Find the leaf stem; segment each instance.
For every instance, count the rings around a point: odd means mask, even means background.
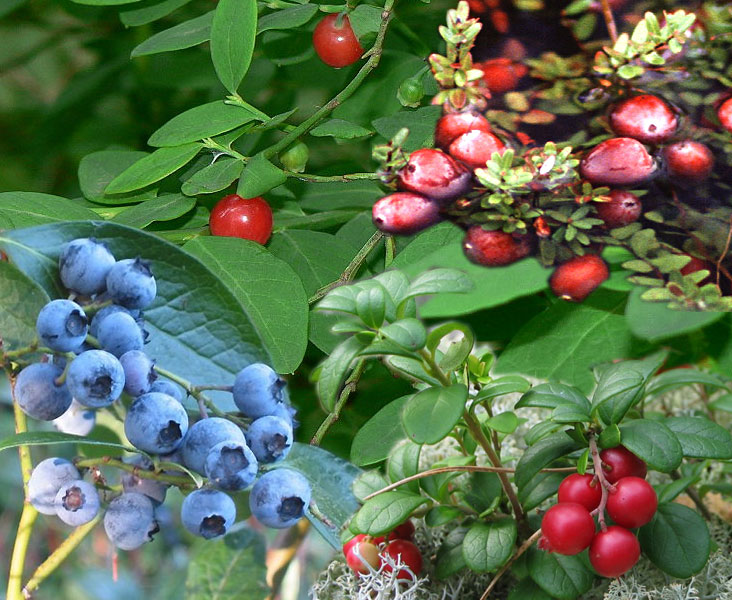
[[[509,561],[505,563],[493,578],[479,600],[486,600],[490,597],[490,593],[504,573],[508,570],[515,561],[522,555],[538,540],[541,535],[541,529],[539,529],[530,536],[519,548]]]
[[[74,461],[75,466],[79,468],[92,468],[100,466],[110,466],[130,473],[142,479],[149,479],[185,488],[196,488],[195,484],[189,476],[170,475],[163,472],[150,471],[141,468],[137,465],[125,463],[121,460],[108,456],[97,458],[92,458],[82,459]]]
[[[284,173],[288,178],[292,178],[308,182],[343,182],[363,180],[380,180],[380,174],[371,172],[363,173],[354,173],[328,176],[305,173],[298,173],[290,171],[284,171]]]
[[[328,430],[339,418],[341,412],[352,392],[355,391],[359,380],[365,369],[366,363],[366,359],[360,359],[346,381],[332,412],[330,412],[318,428],[316,432],[311,440],[310,445],[319,446]]]

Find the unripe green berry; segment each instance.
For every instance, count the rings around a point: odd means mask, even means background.
[[[416,78],[408,78],[403,81],[398,89],[397,98],[402,105],[408,107],[418,107],[425,93],[422,82]]]
[[[281,163],[286,170],[293,172],[300,173],[304,171],[309,157],[309,148],[302,142],[297,142],[291,146],[284,152],[280,154],[280,159]]]

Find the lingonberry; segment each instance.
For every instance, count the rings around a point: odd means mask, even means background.
[[[611,228],[622,227],[634,222],[640,217],[642,210],[642,204],[639,198],[630,192],[624,190],[614,189],[609,194],[610,200],[607,202],[599,202],[595,204],[596,209],[599,217],[603,220],[606,227]]]
[[[582,160],[580,166],[581,175],[591,183],[597,185],[611,185],[628,186],[641,183],[653,176],[657,169],[655,161],[640,142],[634,139],[626,137],[618,137],[603,141],[590,151]]]
[[[344,556],[347,556],[351,548],[357,543],[362,541],[367,540],[367,536],[364,534],[358,534],[352,538],[345,543],[344,544],[342,549]]]
[[[345,67],[354,63],[360,58],[364,51],[350,24],[348,16],[341,14],[328,14],[318,23],[313,34],[313,45],[316,52],[322,61],[328,65],[337,68]]]
[[[561,298],[572,301],[579,302],[583,300],[609,277],[609,269],[604,260],[593,253],[581,256],[577,256],[559,265],[552,274],[549,281],[552,291]]]
[[[492,93],[504,93],[515,89],[518,85],[521,78],[525,76],[528,71],[527,67],[508,58],[496,58],[474,65],[483,71],[483,79]]]
[[[210,215],[209,224],[212,235],[231,237],[237,237],[254,241],[261,244],[265,244],[271,235],[273,221],[271,208],[267,202],[261,197],[246,199],[234,194],[223,197],[213,208]]]
[[[703,181],[711,174],[714,164],[714,157],[711,151],[705,144],[690,140],[686,140],[669,145],[664,149],[663,154],[667,170],[670,176],[678,180],[696,182]]]
[[[612,109],[609,116],[610,126],[616,135],[632,138],[647,144],[657,144],[668,140],[675,132],[678,127],[678,117],[669,105],[661,99],[653,95],[643,94],[622,101]]]
[[[542,536],[539,546],[543,549],[563,555],[573,555],[577,554],[589,546],[595,535],[595,524],[587,508],[580,504],[572,502],[555,504],[543,516],[541,526]]]
[[[397,192],[381,199],[374,204],[372,211],[374,225],[383,232],[401,235],[410,235],[432,226],[440,221],[440,206],[436,200],[412,192]]]
[[[724,129],[731,133],[732,133],[732,98],[727,98],[719,107],[717,111],[717,115],[720,123]]]
[[[656,511],[658,503],[657,496],[652,486],[642,478],[632,476],[622,478],[615,483],[615,490],[610,492],[607,503],[607,512],[614,522],[626,528],[634,528],[643,526],[651,520]]]
[[[397,176],[397,183],[400,190],[418,193],[439,200],[451,200],[467,193],[472,188],[472,174],[468,168],[440,150],[432,149],[421,149],[412,153],[406,166],[400,170]]]
[[[486,231],[479,225],[475,225],[469,228],[463,241],[463,249],[468,259],[472,262],[491,267],[508,265],[525,257],[530,253],[531,247],[529,236],[525,234],[511,234],[500,231]]]
[[[614,483],[625,477],[631,477],[629,476],[644,478],[647,472],[647,466],[644,462],[623,446],[617,446],[600,451],[600,459],[604,464],[606,480],[610,483]]]
[[[680,273],[683,275],[688,275],[703,270],[709,271],[709,275],[699,282],[699,285],[703,285],[713,281],[712,274],[714,267],[709,262],[690,255],[689,254],[690,260],[685,266],[680,269]]]
[[[585,507],[588,511],[592,511],[599,506],[602,495],[602,491],[600,483],[594,479],[594,475],[574,473],[564,479],[560,485],[558,491],[558,499],[559,503],[578,503]]]
[[[480,168],[484,168],[495,152],[502,153],[505,149],[505,145],[501,139],[491,133],[479,130],[473,130],[461,135],[452,142],[449,147],[449,152],[451,156],[463,162],[473,169]]]
[[[350,547],[346,553],[346,563],[355,573],[365,574],[369,573],[370,569],[377,569],[380,565],[381,560],[379,554],[377,546],[368,541],[358,541]]]
[[[411,520],[407,520],[401,524],[396,527],[389,535],[389,539],[395,539],[412,540],[415,530],[414,525]]]
[[[384,552],[396,560],[399,557],[404,564],[411,570],[414,576],[418,576],[422,570],[423,560],[420,552],[416,545],[410,541],[402,539],[395,539],[386,545]],[[405,569],[400,569],[397,574],[397,579],[406,580],[410,580],[414,577]],[[388,563],[384,565],[384,571],[388,573],[394,570]]]
[[[604,531],[599,532],[592,541],[589,551],[589,559],[596,572],[604,577],[615,578],[625,573],[633,567],[640,557],[640,545],[635,535],[627,529],[619,526],[610,526]]]
[[[487,132],[491,132],[491,127],[488,121],[482,115],[474,113],[470,111],[465,112],[449,113],[440,118],[437,122],[434,135],[435,139],[435,144],[442,149],[447,150],[452,142],[461,135],[468,132],[476,130]]]

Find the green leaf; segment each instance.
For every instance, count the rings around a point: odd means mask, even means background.
[[[571,406],[575,407],[582,412],[589,413],[590,407],[590,403],[586,397],[578,390],[575,387],[555,382],[548,382],[550,383],[540,384],[535,386],[525,393],[516,404],[514,408],[533,407],[537,407],[554,409],[560,406]]]
[[[4,261],[0,261],[0,288],[2,292],[0,296],[0,328],[2,344],[2,350],[7,351],[28,346],[36,339],[36,320],[39,312],[50,299],[46,292],[33,281],[12,265]]]
[[[378,329],[383,324],[386,311],[386,292],[382,286],[377,284],[361,290],[357,293],[355,298],[356,306],[356,313],[369,328]]]
[[[302,26],[308,22],[318,11],[318,6],[315,4],[301,4],[282,9],[264,16],[259,19],[257,30],[257,34],[270,30],[281,29],[288,29]]]
[[[482,402],[500,396],[513,393],[522,393],[527,391],[530,386],[530,382],[519,376],[507,376],[492,380],[492,381],[482,386],[475,399],[476,402]]]
[[[592,399],[593,413],[598,413],[603,421],[608,425],[619,423],[631,407],[641,398],[645,381],[642,374],[622,362],[613,365],[604,371],[600,378]]]
[[[646,388],[646,396],[652,396],[664,393],[675,388],[683,387],[696,384],[700,384],[716,388],[725,388],[726,384],[719,376],[694,369],[680,368],[666,371],[652,378]]]
[[[124,210],[111,219],[113,222],[142,229],[154,222],[165,221],[170,221],[183,215],[193,209],[196,204],[195,199],[186,197],[180,194],[166,194]]]
[[[697,483],[699,477],[683,477],[680,479],[671,481],[671,482],[654,486],[658,496],[658,503],[662,504],[673,501],[678,495],[685,491],[688,487]]]
[[[336,347],[327,359],[321,365],[321,370],[317,385],[317,392],[323,406],[329,413],[334,407],[343,382],[352,362],[364,346],[357,338],[351,337]]]
[[[121,5],[139,2],[139,0],[71,0],[78,4],[88,5],[93,6],[108,6]]]
[[[218,192],[226,188],[239,178],[245,166],[242,161],[231,157],[221,157],[213,163],[198,171],[183,183],[181,189],[182,193],[188,196],[193,196]]]
[[[566,476],[566,474],[553,472],[545,473],[540,472],[535,475],[526,485],[519,490],[518,498],[524,508],[527,512],[537,507],[548,498],[556,494],[560,484]]]
[[[519,420],[515,413],[511,411],[505,411],[494,416],[485,421],[486,426],[500,433],[509,434],[515,431],[519,424]]]
[[[557,459],[564,456],[577,449],[578,445],[564,431],[545,438],[539,441],[525,451],[521,457],[516,467],[515,482],[519,489],[526,487],[539,472]]]
[[[461,511],[456,508],[448,506],[436,506],[429,511],[425,516],[425,522],[428,527],[438,527],[455,521],[462,515]]]
[[[412,493],[401,491],[390,491],[379,495],[367,501],[355,515],[350,525],[350,529],[355,533],[362,533],[374,536],[382,535],[390,531],[409,517],[415,509],[429,502],[428,498]]]
[[[301,208],[305,210],[317,211],[354,208],[371,210],[372,205],[384,194],[377,182],[366,180],[357,180],[348,182],[328,182],[303,184],[299,195]]]
[[[379,469],[373,469],[371,470],[362,472],[353,482],[352,489],[354,496],[361,502],[365,501],[366,496],[378,491],[389,485],[389,483],[381,473]]]
[[[513,587],[508,596],[508,600],[552,600],[551,596],[548,595],[529,578],[527,578],[520,581]]]
[[[452,429],[460,418],[464,410],[468,395],[468,390],[464,385],[459,384],[444,388],[429,388],[417,393],[406,402],[402,414],[402,422],[409,438],[418,443],[434,444],[443,439]]]
[[[330,119],[323,122],[311,130],[310,134],[316,137],[332,137],[340,139],[353,139],[360,138],[372,135],[372,131],[361,126],[341,119]]]
[[[467,481],[460,488],[463,494],[464,501],[479,513],[481,513],[495,507],[498,503],[502,495],[502,487],[500,479],[496,473],[488,472],[475,472],[469,473]]]
[[[561,600],[573,600],[590,590],[596,576],[586,567],[580,555],[566,556],[548,552],[532,547],[528,554],[528,565],[529,575],[538,586],[553,598]]]
[[[92,211],[79,205],[72,201],[62,197],[47,194],[32,192],[1,192],[0,197],[0,229],[18,229],[31,226],[64,221],[71,219],[99,219],[99,215]]]
[[[79,436],[57,432],[47,431],[35,431],[29,432],[17,433],[0,441],[0,452],[5,450],[22,446],[37,446],[63,444],[76,444],[81,447],[88,446],[104,447],[116,450],[123,450],[128,452],[141,453],[134,448],[117,443],[97,440],[84,436]]]
[[[307,298],[299,277],[288,264],[272,255],[263,247],[255,242],[229,237],[206,236],[197,238],[185,244],[184,249],[202,261],[232,292],[239,301],[272,358],[272,366],[278,373],[292,373],[301,364],[307,344]]]
[[[491,572],[500,567],[512,554],[517,535],[516,522],[511,518],[503,518],[498,520],[486,523],[482,522],[476,522],[470,528],[464,538],[462,552],[468,567],[477,572]]]
[[[125,26],[130,27],[144,25],[155,21],[164,17],[190,2],[192,0],[142,0],[137,6],[121,9],[119,15],[122,22]]]
[[[377,412],[364,424],[358,429],[351,445],[350,458],[353,463],[359,466],[371,465],[385,460],[396,443],[406,437],[400,418],[401,412],[405,402],[412,396],[406,395],[392,401]]]
[[[681,445],[684,457],[726,460],[732,459],[732,435],[724,428],[705,417],[679,417],[668,417],[664,423],[675,435]]]
[[[437,553],[435,574],[438,579],[445,579],[456,573],[467,566],[462,550],[463,542],[469,528],[463,526],[459,526],[449,531]]]
[[[379,30],[382,20],[381,14],[383,10],[379,7],[365,4],[360,4],[354,10],[349,13],[349,21],[356,36],[360,38],[370,33],[375,33]]]
[[[136,57],[179,50],[189,48],[208,41],[211,36],[211,29],[215,11],[211,11],[200,16],[160,32],[154,35],[138,45],[131,51],[131,57]]]
[[[692,509],[677,503],[660,504],[652,521],[639,530],[639,539],[643,552],[657,567],[676,578],[686,579],[701,570],[707,562],[711,547],[711,540],[706,523],[702,517]]]
[[[128,192],[145,187],[162,179],[181,168],[189,162],[199,153],[201,146],[197,143],[190,143],[181,146],[161,148],[139,160],[115,177],[105,190],[105,194],[112,194]]]
[[[437,294],[442,292],[461,293],[465,293],[471,291],[474,287],[473,283],[463,272],[448,268],[435,268],[427,271],[421,274],[413,280],[407,291],[405,298],[410,298],[419,296]]]
[[[235,94],[241,82],[248,71],[254,48],[257,29],[257,4],[255,0],[220,0],[214,14],[211,30],[211,57],[219,80],[230,93]]]
[[[419,469],[419,458],[422,447],[408,440],[403,440],[405,441],[392,448],[386,466],[386,472],[391,483],[395,483],[416,474]],[[400,491],[419,493],[420,487],[420,481],[413,481],[403,484]]]
[[[425,328],[420,320],[412,318],[406,318],[390,324],[380,329],[380,333],[387,339],[410,351],[415,351],[424,347],[426,341],[427,333]]]
[[[81,191],[86,199],[95,203],[116,206],[135,203],[155,198],[157,190],[152,188],[130,193],[110,196],[105,195],[105,189],[111,181],[130,166],[148,155],[148,153],[144,152],[121,150],[103,150],[105,151],[94,152],[83,157],[79,164],[78,175]]]
[[[410,152],[426,146],[432,146],[435,125],[441,114],[440,107],[428,106],[412,110],[402,110],[372,121],[372,125],[377,132],[387,140],[392,138],[402,128],[408,128],[410,133],[404,146],[405,151]]]
[[[675,434],[665,425],[659,422],[642,419],[636,419],[625,423],[620,426],[622,443],[627,449],[647,463],[650,468],[667,473],[672,471],[680,465],[683,455],[681,446]]]
[[[265,600],[269,595],[269,587],[266,581],[267,568],[265,562],[265,554],[266,546],[264,536],[242,523],[220,540],[199,540],[192,549],[185,585],[186,600],[223,600],[244,597],[251,600]]]
[[[284,183],[287,179],[283,171],[275,166],[260,153],[251,158],[247,164],[237,186],[237,194],[245,198],[252,198],[263,194]]]
[[[721,410],[727,412],[732,412],[732,394],[726,394],[711,402],[708,405],[708,407],[714,410]]]

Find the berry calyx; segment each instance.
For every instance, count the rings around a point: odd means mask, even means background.
[[[582,301],[609,277],[609,269],[604,260],[593,253],[581,256],[577,256],[559,265],[552,274],[549,281],[552,291],[558,296],[566,300],[577,302]]]
[[[705,144],[690,140],[686,140],[669,145],[665,148],[663,154],[669,175],[678,180],[689,180],[693,182],[703,181],[711,174],[714,164],[714,157],[711,151]]]
[[[372,209],[373,222],[376,227],[386,233],[402,235],[410,235],[432,226],[440,221],[440,206],[437,201],[415,193],[405,192],[398,192],[385,197],[376,202]]]
[[[355,573],[365,574],[369,573],[371,569],[377,569],[380,565],[381,560],[377,546],[370,542],[361,540],[355,543],[350,547],[346,553],[346,563]]]
[[[503,93],[513,90],[518,86],[520,79],[526,75],[528,71],[527,67],[508,58],[494,58],[481,63],[477,63],[475,66],[483,71],[483,80],[487,85],[490,91],[494,93]]]
[[[640,557],[640,545],[635,535],[627,529],[619,526],[610,526],[604,531],[599,532],[592,541],[589,551],[589,559],[596,572],[605,577],[614,578],[624,574],[634,566]]]
[[[632,138],[647,144],[657,144],[668,140],[675,132],[678,126],[678,117],[668,104],[656,96],[648,94],[644,94],[623,100],[613,108],[609,116],[610,126],[615,134],[625,137]]]
[[[503,266],[513,263],[525,257],[530,253],[531,247],[529,236],[525,234],[511,234],[500,231],[485,231],[479,224],[469,228],[463,242],[463,250],[468,259],[472,262],[490,267]]]
[[[491,127],[488,121],[482,115],[467,111],[468,112],[449,113],[441,117],[437,122],[435,129],[435,144],[442,149],[447,150],[452,142],[461,135],[476,130],[491,133]]]
[[[625,477],[634,477],[645,478],[647,471],[647,466],[644,462],[623,446],[617,446],[600,451],[600,458],[604,465],[604,472],[606,480],[610,483],[613,484]]]
[[[719,107],[717,111],[717,115],[721,125],[726,130],[732,134],[732,98],[729,98],[722,103]]]
[[[265,244],[271,235],[273,222],[272,211],[268,203],[260,197],[246,199],[234,194],[223,197],[213,208],[210,215],[209,224],[212,235],[218,236],[237,237],[254,241],[261,244]]]
[[[359,60],[364,51],[351,26],[347,15],[329,14],[324,17],[315,28],[313,35],[313,46],[320,59],[326,64],[336,68],[340,68],[350,65]]]
[[[587,508],[577,503],[570,502],[555,504],[544,514],[541,525],[542,537],[539,543],[540,548],[563,555],[573,555],[577,554],[589,546],[595,535],[595,524]]]
[[[640,527],[651,521],[656,511],[658,503],[657,495],[651,485],[643,478],[631,476],[622,478],[615,484],[615,490],[610,492],[607,503],[607,512],[614,522],[624,527],[631,528]]]
[[[583,505],[589,512],[595,509],[600,505],[602,494],[601,484],[595,479],[593,475],[574,473],[565,478],[560,485],[558,491],[558,499],[559,503],[577,503]]]
[[[618,137],[603,141],[590,151],[582,160],[580,164],[581,175],[591,183],[596,185],[627,186],[638,184],[648,180],[657,171],[656,163],[641,143],[634,139],[626,137]]]
[[[404,564],[417,576],[420,574],[423,564],[423,560],[420,552],[416,545],[410,541],[403,539],[395,539],[387,544],[384,552],[396,560],[398,556]],[[412,580],[413,576],[405,569],[400,569],[397,574],[397,579],[406,580]],[[388,573],[394,569],[387,563],[384,566],[384,571]]]
[[[449,154],[453,157],[463,162],[473,169],[480,168],[484,168],[495,152],[502,153],[505,149],[505,144],[498,137],[491,133],[479,130],[473,130],[461,135],[452,142],[449,147]]]
[[[410,155],[407,165],[398,172],[397,179],[398,188],[403,191],[409,191],[424,195],[439,200],[451,200],[467,193],[472,188],[472,175],[468,168],[440,150],[432,149],[420,149]]]
[[[609,193],[610,201],[596,203],[596,207],[599,218],[603,220],[606,227],[611,228],[622,227],[634,222],[640,217],[642,210],[642,204],[640,199],[636,195],[624,190],[615,189]]]

